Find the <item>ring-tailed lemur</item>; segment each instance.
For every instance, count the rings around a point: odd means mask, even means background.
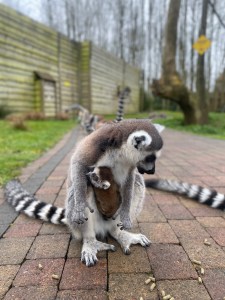
[[[81,126],[88,134],[95,130],[96,126],[97,123],[101,121],[102,121],[103,117],[99,115],[96,115],[92,114],[85,108],[79,104],[76,104],[72,105],[66,110],[67,112],[71,110],[78,110],[78,120]]]
[[[151,243],[144,235],[131,233],[121,229],[118,225],[121,221],[126,228],[131,228],[131,222],[141,210],[145,191],[145,186],[143,178],[138,171],[142,173],[154,173],[155,167],[155,159],[159,156],[163,143],[159,133],[164,128],[159,125],[154,125],[148,120],[125,120],[120,122],[107,124],[85,137],[78,145],[72,157],[70,167],[68,179],[66,209],[56,207],[37,200],[27,192],[23,188],[18,182],[14,181],[8,183],[5,188],[5,195],[7,200],[14,206],[17,211],[21,211],[30,216],[54,223],[63,223],[68,225],[72,232],[75,238],[83,239],[83,245],[81,254],[81,258],[88,267],[95,264],[97,260],[97,252],[101,250],[115,250],[115,246],[97,241],[96,236],[106,236],[108,233],[118,241],[126,255],[130,253],[130,245],[139,243],[143,246],[147,246]],[[98,211],[96,204],[92,186],[87,184],[87,173],[94,167],[103,167],[103,166],[111,169],[115,182],[120,187],[121,202],[119,214],[110,219],[106,220],[102,214]]]
[[[75,104],[73,105],[72,105],[66,110],[67,112],[71,110],[77,110],[79,111],[78,116],[78,120],[80,123],[82,127],[88,134],[92,132],[96,129],[103,125],[106,122],[102,116],[98,115],[92,114],[85,108],[79,104]],[[124,102],[127,97],[129,97],[131,90],[129,87],[125,87],[121,92],[120,89],[117,93],[118,97],[118,103],[117,114],[115,120],[113,120],[117,122],[122,120],[124,115]]]

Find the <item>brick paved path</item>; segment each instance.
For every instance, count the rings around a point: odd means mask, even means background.
[[[97,266],[90,268],[85,267],[80,261],[80,244],[76,244],[71,238],[67,228],[40,222],[15,213],[4,201],[2,193],[0,197],[0,268],[0,299],[37,300],[66,299],[127,299],[162,299],[159,291],[163,289],[168,294],[172,295],[176,300],[181,299],[205,300],[209,299],[222,300],[225,294],[225,215],[221,212],[173,195],[156,191],[148,190],[145,205],[134,231],[140,231],[148,236],[152,240],[152,245],[146,249],[139,246],[133,246],[131,256],[124,256],[118,246],[116,253],[101,253]],[[165,144],[163,154],[157,164],[157,171],[156,176],[174,178],[202,185],[214,187],[225,194],[225,142],[167,130],[163,133]],[[68,134],[56,147],[47,153],[41,158],[24,169],[21,178],[27,188],[45,201],[62,206],[65,198],[65,181],[73,144],[81,137],[81,131],[76,131],[72,137]],[[203,284],[198,284],[198,274],[192,262],[193,259],[201,261],[206,274],[202,275]],[[156,287],[151,293],[149,285],[145,285],[145,281],[151,273],[156,279]],[[212,246],[203,244],[206,237]],[[58,275],[60,279],[53,279],[52,274]],[[43,269],[39,269],[39,264],[43,265]]]

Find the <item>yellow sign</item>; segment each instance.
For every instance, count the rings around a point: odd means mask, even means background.
[[[198,39],[193,45],[193,48],[201,55],[203,55],[206,51],[211,45],[211,41],[206,37],[207,36],[201,35]]]
[[[64,86],[66,87],[70,87],[71,85],[70,81],[64,81]]]

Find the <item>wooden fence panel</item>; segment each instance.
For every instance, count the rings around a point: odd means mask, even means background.
[[[118,102],[117,93],[118,87],[123,88],[126,86],[129,86],[131,90],[131,94],[129,99],[125,103],[125,113],[134,113],[139,111],[140,103],[140,87],[139,83],[140,79],[140,70],[137,69],[125,63],[120,59],[113,56],[105,51],[98,48],[92,44],[91,53],[91,95],[92,111],[93,113],[108,114],[115,114],[117,110]]]
[[[47,116],[53,116],[58,112],[63,111],[69,106],[74,103],[79,103],[94,113],[105,114],[115,113],[117,109],[117,90],[118,86],[122,87],[129,86],[131,89],[131,95],[130,100],[126,105],[125,112],[137,112],[139,109],[139,86],[140,70],[126,64],[121,60],[98,48],[89,42],[78,43],[70,40],[65,36],[25,16],[0,3],[0,106],[8,107],[11,111],[21,112],[32,111],[36,110],[45,112]],[[44,89],[47,84],[54,87],[49,95]],[[46,97],[43,104],[44,94]]]

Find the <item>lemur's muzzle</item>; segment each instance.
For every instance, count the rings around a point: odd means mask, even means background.
[[[139,173],[144,174],[145,173],[150,174],[154,174],[155,172],[155,166],[154,164],[153,168],[152,168],[148,170],[145,169],[139,166],[137,168],[139,172]]]

